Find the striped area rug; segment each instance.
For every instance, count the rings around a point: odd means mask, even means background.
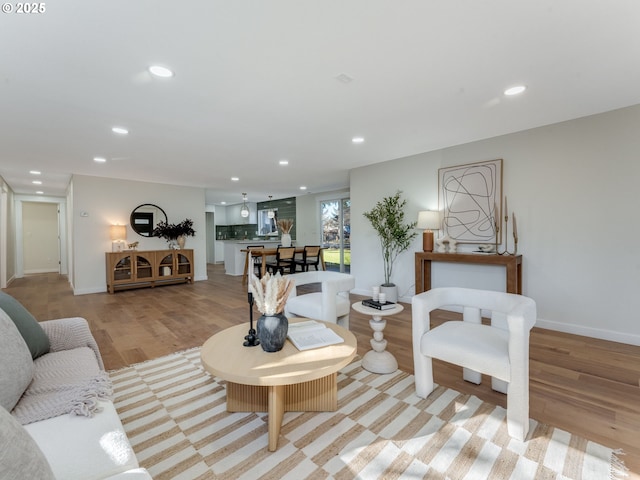
[[[339,409],[335,412],[285,413],[277,451],[270,453],[267,449],[266,413],[226,413],[224,382],[211,376],[202,369],[198,348],[132,366],[110,373],[114,386],[116,407],[139,461],[155,479],[343,479],[591,479],[600,480],[624,475],[624,469],[611,449],[550,426],[531,421],[531,431],[526,442],[515,441],[507,435],[504,409],[440,386],[426,400],[415,396],[413,376],[399,371],[389,375],[372,374],[362,369],[357,360],[339,372]]]

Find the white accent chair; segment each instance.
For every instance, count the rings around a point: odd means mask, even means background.
[[[286,275],[295,282],[295,286],[289,296],[285,305],[284,314],[288,317],[303,317],[335,323],[345,328],[349,329],[349,315],[351,307],[349,299],[349,293],[355,286],[355,277],[349,274],[327,271],[311,271]],[[297,295],[297,287],[301,285],[313,284],[314,283],[321,283],[321,292],[315,292],[301,295]]]
[[[507,425],[509,436],[522,441],[526,438],[529,427],[529,333],[536,321],[536,303],[530,298],[520,295],[491,291],[462,288],[436,288],[412,297],[412,333],[416,391],[419,397],[426,398],[434,389],[432,358],[463,366],[463,379],[480,385],[482,374],[492,376],[492,389],[507,394]],[[430,329],[430,313],[437,308],[462,306],[463,321],[449,321]],[[491,325],[482,325],[481,318],[483,313],[491,318]]]

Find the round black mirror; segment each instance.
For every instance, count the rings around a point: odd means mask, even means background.
[[[130,224],[132,229],[141,236],[148,237],[152,236],[153,231],[159,222],[167,222],[167,216],[163,209],[156,205],[152,204],[142,204],[133,210],[130,217]]]

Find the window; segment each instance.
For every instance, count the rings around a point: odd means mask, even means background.
[[[268,214],[269,210],[258,210],[258,223],[257,227],[259,235],[271,235],[278,236],[277,221],[277,208],[272,209],[274,212],[274,217],[269,219]]]
[[[343,199],[327,200],[320,202],[321,229],[322,235],[321,244],[325,249],[323,253],[326,269],[348,273],[350,272],[350,259],[351,255],[350,246],[350,198],[341,198]]]

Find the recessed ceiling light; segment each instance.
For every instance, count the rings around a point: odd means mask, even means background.
[[[226,201],[222,201],[221,204],[222,205],[226,205],[227,202]]]
[[[154,65],[149,67],[149,71],[154,75],[159,77],[166,78],[172,77],[175,74],[171,70],[165,67],[157,65]]]
[[[43,184],[41,183],[43,182],[39,180],[36,180],[32,181],[32,184],[39,185]]]
[[[44,194],[44,192],[42,191],[37,191],[34,193],[39,194]]]
[[[41,172],[36,170],[32,170],[28,173],[35,175],[40,175],[41,173]]]
[[[231,181],[237,182],[238,180],[239,182],[239,177],[231,177]]]
[[[289,161],[285,159],[279,161],[279,165],[288,165],[289,163]]]
[[[521,93],[525,91],[526,90],[526,86],[522,85],[518,85],[518,86],[511,87],[505,90],[504,93],[505,95],[510,96],[516,95]]]
[[[301,186],[298,188],[301,190],[306,190],[307,188],[307,186],[303,186],[305,185]]]
[[[365,139],[362,137],[354,137],[353,139],[352,137],[352,142],[356,144],[358,144],[363,143]]]
[[[112,132],[123,135],[125,135],[129,133],[128,129],[121,127],[117,127],[117,126],[112,128]]]
[[[102,157],[94,157],[94,161],[98,163],[104,163],[106,162],[106,158]]]

